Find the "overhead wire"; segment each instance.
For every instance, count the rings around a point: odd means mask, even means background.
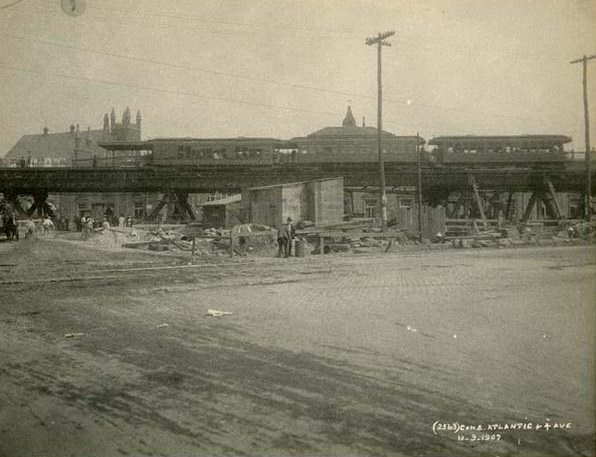
[[[314,86],[285,82],[272,79],[241,75],[235,73],[218,70],[207,69],[207,68],[175,63],[154,59],[150,59],[132,55],[127,55],[97,50],[34,38],[9,34],[0,32],[0,36],[17,40],[28,41],[35,43],[69,49],[117,58],[153,64],[175,68],[182,69],[245,80],[278,85],[295,88],[336,94],[371,99],[376,98],[368,95],[342,91]]]
[[[206,73],[215,75],[288,87],[325,93],[328,93],[371,100],[377,99],[374,96],[314,86],[280,81],[268,78],[262,78],[237,74],[235,73],[170,62],[154,59],[150,59],[132,55],[127,55],[103,51],[52,41],[4,33],[0,32],[0,36],[7,38],[31,42],[44,45],[52,46],[116,58],[159,65],[174,68]],[[418,102],[409,102],[406,100],[399,100],[385,96],[384,102],[394,104],[411,107],[419,106],[434,109],[454,111],[454,106],[449,107],[434,103]],[[478,115],[479,112],[493,117],[527,121],[541,121],[541,119],[532,117],[516,116],[486,111],[473,111],[456,108],[455,110],[459,112],[467,112],[471,115]]]
[[[18,0],[11,2],[11,3],[0,6],[0,9],[5,9],[16,5],[25,1],[26,0]]]
[[[331,115],[336,115],[336,113],[288,106],[286,105],[280,105],[237,99],[208,95],[191,92],[135,84],[87,77],[67,74],[40,71],[32,69],[6,65],[0,62],[0,68],[11,71],[20,72],[42,76],[48,76],[72,80],[82,81],[113,86],[118,86],[141,90],[172,94],[211,100],[235,103],[263,107],[275,108],[292,111]]]
[[[338,29],[303,27],[299,27],[288,24],[260,23],[208,18],[198,16],[167,13],[149,13],[137,10],[125,9],[114,7],[107,8],[90,3],[89,9],[93,10],[111,12],[129,13],[134,17],[129,17],[124,21],[115,21],[114,16],[110,16],[109,20],[100,19],[101,22],[111,22],[128,26],[136,24],[142,26],[174,28],[179,29],[180,23],[173,24],[149,22],[137,18],[160,18],[200,22],[201,27],[192,26],[193,31],[199,31],[230,36],[238,36],[238,30],[227,32],[221,29],[206,28],[203,24],[207,23],[234,26],[252,27],[255,32],[276,36],[271,30],[278,28],[282,30],[281,36],[287,36],[288,31],[303,32],[311,34],[339,34],[338,39],[344,40],[364,41],[363,37],[371,31],[354,29]],[[540,54],[532,56],[500,51],[500,54],[523,60],[534,59],[542,59],[546,61],[551,61],[552,57]],[[412,45],[418,48],[434,49],[433,47],[422,44],[418,38]],[[468,54],[451,49],[449,53],[464,56]],[[58,13],[55,9],[45,8],[41,10],[50,13]],[[463,46],[472,51],[476,50],[470,46]],[[93,20],[98,20],[97,16],[93,16]],[[457,48],[462,49],[461,42]],[[362,36],[354,36],[359,32]],[[39,6],[35,9],[39,11]]]
[[[211,100],[229,103],[233,103],[298,112],[303,112],[321,115],[331,118],[337,118],[337,112],[325,111],[293,107],[285,105],[280,105],[237,99],[200,94],[193,92],[182,91],[170,89],[132,84],[100,79],[48,72],[44,72],[30,69],[0,64],[0,68],[11,71],[24,73],[47,77],[47,76],[65,79],[80,81],[118,87],[125,87],[145,91],[155,92],[188,97]],[[385,127],[392,126],[394,131],[404,131],[408,124],[393,122],[386,119]],[[486,134],[486,130],[478,130],[467,124],[460,130],[468,133]],[[419,125],[413,126],[412,124],[410,131],[420,130],[423,126]],[[450,129],[443,128],[439,130],[445,131]],[[428,126],[429,130],[437,128]]]
[[[227,25],[247,27],[262,29],[266,29],[277,28],[282,29],[286,34],[288,30],[301,32],[316,33],[322,32],[328,34],[354,35],[354,29],[343,29],[322,28],[300,27],[288,24],[281,24],[277,25],[270,22],[266,23],[259,23],[243,21],[236,21],[228,19],[208,18],[201,16],[166,13],[147,12],[147,10],[140,12],[135,10],[110,7],[107,8],[95,5],[92,5],[92,9],[103,11],[117,12],[124,13],[129,13],[135,16],[141,15],[147,17],[165,18],[188,21],[197,21],[203,23],[208,22],[223,25]],[[364,34],[368,32],[364,31],[360,32]]]
[[[193,71],[209,73],[222,76],[284,86],[294,88],[368,99],[376,99],[373,96],[338,90],[280,81],[268,78],[262,78],[237,74],[230,72],[209,69],[153,59],[149,59],[137,56],[120,54],[102,51],[34,38],[5,34],[0,34],[6,37],[34,42],[45,45],[56,46],[88,53],[100,54],[111,57]],[[447,107],[443,105],[416,101],[412,102],[385,97],[384,102],[402,106],[407,105],[412,108],[420,106],[432,109],[448,110],[452,112],[463,113],[467,110],[451,106]],[[494,117],[521,120],[536,120],[542,122],[542,119],[530,117],[516,116],[486,111],[468,111],[472,115],[478,115],[479,112]],[[229,102],[241,102],[247,104],[255,104],[259,106],[268,106],[298,111],[307,111],[306,109],[255,102],[248,102],[244,100],[224,99]],[[212,20],[212,22],[242,26],[262,27],[263,24],[236,21]],[[158,13],[140,13],[140,15],[169,18],[179,20],[185,17],[176,14]],[[140,87],[144,90],[156,90],[162,92],[176,93],[180,95],[190,95],[191,93],[158,88]],[[113,81],[92,80],[92,78],[84,78],[80,80],[114,85],[119,83]],[[311,29],[296,27],[295,30],[305,30],[316,33],[317,29]],[[134,11],[119,9],[120,12],[138,14]],[[139,85],[121,84],[127,87],[139,88]],[[344,31],[332,30],[318,30],[326,32],[330,31],[344,33]],[[203,98],[209,98],[208,96],[200,94],[194,94]],[[196,16],[190,18],[196,20],[205,20]],[[210,33],[217,33],[217,31],[203,29]],[[225,100],[220,97],[210,97],[214,99]],[[57,77],[63,77],[68,75],[57,75]],[[307,110],[311,112],[318,112],[315,110]],[[101,10],[106,8],[96,7]],[[104,21],[110,23],[113,21]]]

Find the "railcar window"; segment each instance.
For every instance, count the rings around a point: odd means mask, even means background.
[[[249,158],[254,159],[258,158],[261,154],[262,153],[262,149],[258,148],[252,148],[250,149],[249,150]]]

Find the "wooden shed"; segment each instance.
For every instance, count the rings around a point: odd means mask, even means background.
[[[263,224],[273,227],[277,227],[289,217],[295,222],[303,220],[311,221],[317,225],[342,222],[344,211],[343,178],[339,178],[321,179],[309,181],[289,183],[251,188],[243,193],[242,201],[244,209],[244,213],[248,215],[249,222]]]

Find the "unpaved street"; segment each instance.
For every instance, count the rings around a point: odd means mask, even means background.
[[[57,240],[0,244],[0,456],[339,455],[594,455],[594,365],[596,248],[576,247],[430,251],[322,256],[299,259],[228,259],[188,267],[188,260],[137,252],[102,252]],[[470,441],[471,433],[432,432],[435,421],[475,424],[548,423],[547,429],[490,431],[488,439]],[[207,315],[209,308],[233,313],[218,318]],[[550,427],[554,424],[571,424],[566,428]]]

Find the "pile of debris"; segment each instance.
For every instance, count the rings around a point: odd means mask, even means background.
[[[240,255],[255,254],[259,255],[263,254],[268,255],[276,250],[276,231],[266,226],[258,224],[244,224],[236,226],[230,230],[204,227],[200,224],[192,223],[184,226],[172,227],[167,231],[160,227],[148,227],[142,231],[135,231],[134,239],[129,239],[120,244],[126,248],[146,249],[154,251],[181,251],[192,252],[196,256],[221,256],[232,253],[231,243],[235,254]]]
[[[472,230],[465,233],[451,233],[447,236],[440,233],[433,239],[420,241],[416,235],[390,226],[384,233],[371,219],[357,219],[347,222],[318,226],[308,221],[302,221],[296,224],[296,241],[302,242],[304,254],[387,252],[399,248],[422,245],[427,249],[458,248],[479,248],[554,245],[583,244],[595,241],[596,222],[574,221],[562,221],[554,224],[541,222],[535,222],[497,227],[479,228],[475,223]],[[85,238],[99,247],[107,249],[133,248],[161,251],[188,252],[200,257],[235,255],[245,256],[249,255],[273,257],[278,253],[277,230],[258,224],[241,224],[229,230],[204,227],[200,224],[171,226],[147,226],[131,228],[113,228],[105,230],[96,229]]]
[[[315,227],[310,221],[303,221],[297,225],[297,239],[306,242],[306,252],[314,254],[348,252],[364,253],[382,250],[386,251],[397,246],[413,245],[420,244],[417,240],[400,230],[390,227],[384,232],[372,219],[355,219],[351,221]]]
[[[512,247],[521,246],[547,246],[577,244],[583,244],[587,242],[594,242],[594,237],[596,226],[596,222],[574,221],[560,221],[554,224],[541,222],[530,222],[504,226],[490,230],[477,230],[469,235],[448,237],[443,241],[450,242],[454,248]]]

